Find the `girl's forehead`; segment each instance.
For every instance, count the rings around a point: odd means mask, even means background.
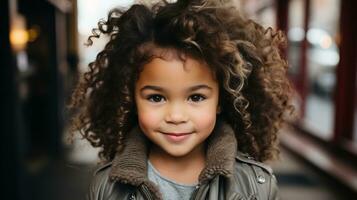
[[[141,53],[146,59],[141,64],[137,80],[140,82],[143,80],[147,81],[150,80],[172,80],[182,80],[199,81],[207,78],[216,83],[216,75],[208,64],[204,60],[195,57],[188,53],[176,48],[172,47],[164,47],[157,45],[153,43],[148,43],[143,45],[140,49]]]
[[[139,51],[147,57],[150,58],[147,62],[149,62],[153,59],[155,58],[159,58],[163,60],[170,61],[175,60],[179,60],[185,63],[187,59],[188,58],[193,59],[198,62],[202,64],[206,65],[206,62],[204,60],[199,58],[195,58],[187,52],[183,52],[183,51],[173,47],[161,47],[151,42],[145,44],[140,47]]]
[[[144,65],[142,70],[139,76],[137,84],[139,85],[143,84],[166,85],[170,85],[174,88],[179,88],[184,87],[188,85],[194,84],[203,83],[211,85],[216,85],[217,82],[214,75],[209,67],[189,57],[188,56],[185,63],[179,59],[170,59],[154,58],[149,62]]]

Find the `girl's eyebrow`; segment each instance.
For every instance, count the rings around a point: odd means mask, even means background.
[[[147,85],[143,87],[140,90],[141,93],[144,90],[153,90],[161,92],[165,92],[165,89],[163,87],[151,85]],[[209,86],[204,84],[199,84],[201,85],[196,85],[189,88],[188,89],[189,92],[195,91],[200,89],[204,89],[213,90],[213,88]]]

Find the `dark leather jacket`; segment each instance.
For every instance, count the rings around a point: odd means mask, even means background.
[[[202,171],[199,177],[199,183],[190,199],[223,200],[248,200],[252,199],[263,200],[273,200],[278,199],[276,179],[272,172],[271,168],[264,164],[256,161],[247,155],[236,151],[237,143],[232,129],[226,123],[217,128],[208,140],[206,156],[207,156],[206,166]],[[162,199],[157,187],[147,178],[147,162],[148,142],[138,128],[128,134],[127,144],[122,153],[118,154],[112,162],[100,167],[95,171],[88,195],[88,200],[135,200],[139,200]]]

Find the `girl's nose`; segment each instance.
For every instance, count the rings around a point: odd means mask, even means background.
[[[185,109],[177,103],[170,106],[169,105],[168,111],[165,117],[165,121],[168,123],[179,124],[179,123],[183,123],[187,122],[188,119],[186,114],[185,113]]]

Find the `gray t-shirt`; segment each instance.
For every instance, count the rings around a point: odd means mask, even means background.
[[[195,189],[196,185],[191,185],[181,184],[169,179],[162,176],[160,174],[153,166],[149,160],[148,161],[148,176],[149,180],[156,184],[158,187],[162,195],[164,200],[189,200],[192,194]]]

